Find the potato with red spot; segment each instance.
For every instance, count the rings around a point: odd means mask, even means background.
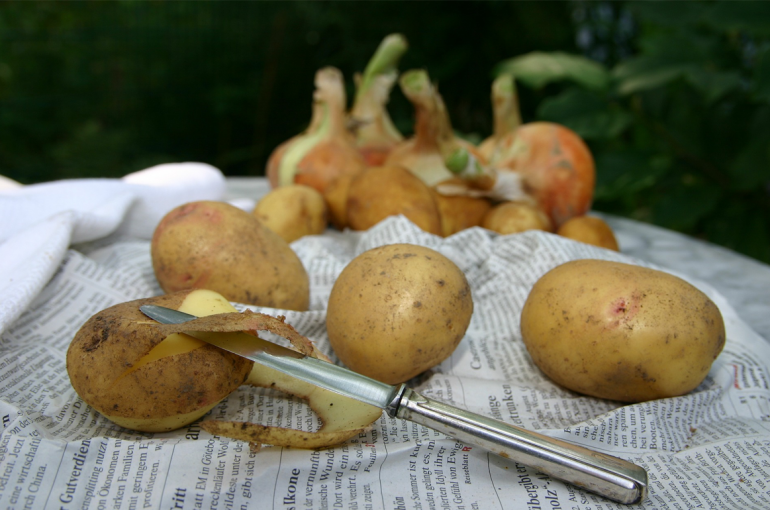
[[[340,274],[333,287],[329,299],[326,322],[330,343],[339,359],[352,370],[390,384],[403,382],[436,365],[451,355],[463,337],[470,322],[473,310],[471,290],[463,272],[448,258],[436,251],[426,247],[408,244],[392,244],[366,251],[351,261]]]
[[[725,327],[720,311],[713,301],[696,287],[668,273],[625,263],[589,259],[572,261],[558,266],[545,274],[534,285],[522,309],[521,324],[522,338],[535,364],[556,383],[577,392],[597,397],[627,402],[636,402],[682,395],[694,390],[705,378],[725,344]]]
[[[267,228],[254,216],[225,202],[198,201],[182,205],[169,212],[156,227],[151,244],[151,254],[154,273],[162,289],[167,293],[192,289],[206,289],[216,291],[231,301],[274,308],[306,311],[309,305],[309,279],[303,264],[285,240]]]

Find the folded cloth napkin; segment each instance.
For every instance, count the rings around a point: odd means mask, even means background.
[[[16,320],[30,304],[55,272],[71,244],[95,240],[117,232],[126,236],[150,240],[156,226],[165,214],[178,205],[197,200],[222,200],[225,189],[225,178],[219,170],[207,164],[189,162],[160,165],[127,175],[121,179],[78,179],[57,181],[32,185],[0,188],[0,296],[0,334]]]

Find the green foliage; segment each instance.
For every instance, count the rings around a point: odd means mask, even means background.
[[[465,133],[488,131],[492,126],[489,93],[492,67],[511,53],[564,48],[575,50],[567,5],[502,2],[261,2],[150,2],[127,0],[116,2],[4,2],[0,8],[0,173],[24,183],[74,177],[115,177],[161,162],[193,160],[210,163],[229,175],[263,175],[268,156],[277,145],[304,130],[310,118],[314,74],[320,67],[332,65],[342,69],[352,99],[354,74],[362,70],[385,35],[397,32],[405,34],[410,48],[400,62],[400,69],[423,68],[439,83],[455,125]],[[412,130],[413,109],[396,86],[389,107],[398,128],[407,135]]]
[[[770,263],[770,4],[759,2],[716,3],[712,2],[636,2],[612,5],[617,9],[628,9],[637,24],[634,53],[605,66],[576,55],[567,60],[562,53],[531,53],[504,61],[498,72],[512,72],[524,86],[551,87],[538,106],[536,117],[567,125],[588,141],[597,161],[597,181],[594,208],[646,221],[718,243]],[[555,62],[569,62],[560,68]]]
[[[410,43],[399,70],[426,68],[445,99],[454,128],[468,139],[479,141],[492,132],[490,85],[496,72],[512,72],[517,78],[523,120],[546,119],[569,125],[588,141],[597,161],[596,209],[654,223],[718,243],[770,263],[770,2],[493,2],[353,2],[331,1],[265,2],[150,2],[124,0],[117,2],[4,2],[0,8],[0,173],[25,184],[74,177],[115,177],[159,163],[192,160],[210,163],[229,175],[263,175],[268,154],[279,144],[303,130],[309,121],[315,70],[330,64],[342,69],[352,98],[354,73],[361,72],[385,34],[402,32]],[[388,108],[398,128],[407,135],[412,131],[413,109],[396,86]]]

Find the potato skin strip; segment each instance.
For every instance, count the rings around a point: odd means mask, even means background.
[[[155,324],[154,326],[164,335],[189,331],[214,332],[247,332],[256,333],[260,331],[268,331],[288,340],[296,351],[306,355],[329,361],[328,357],[318,350],[310,340],[300,334],[290,325],[283,321],[283,317],[278,318],[248,310],[242,313],[228,313],[218,314],[202,317],[180,324]]]

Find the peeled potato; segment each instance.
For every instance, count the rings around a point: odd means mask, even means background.
[[[591,216],[578,216],[570,219],[559,227],[556,233],[560,235],[577,241],[596,246],[616,251],[620,251],[618,243],[610,226],[600,218]]]
[[[280,390],[307,400],[322,422],[319,431],[304,431],[265,426],[251,423],[208,420],[201,423],[202,428],[213,434],[269,444],[311,448],[337,444],[359,433],[383,414],[380,409],[337,394],[252,362],[200,340],[205,337],[221,346],[247,342],[250,347],[261,343],[268,351],[272,345],[245,331],[268,331],[287,339],[294,349],[305,355],[329,361],[310,341],[281,320],[262,314],[248,312],[240,313],[221,295],[208,290],[195,290],[119,304],[96,314],[78,332],[67,353],[67,368],[73,387],[82,399],[113,422],[130,429],[153,432],[174,430],[197,420],[243,383]],[[155,304],[181,310],[201,318],[181,324],[160,324],[144,316],[138,308],[144,304]]]
[[[406,244],[392,244],[364,252],[348,264],[336,280],[330,295],[327,313],[327,330],[332,348],[341,361],[355,371],[381,381],[392,384],[403,382],[438,364],[450,355],[464,336],[472,315],[473,305],[470,287],[462,271],[450,260],[436,251],[422,246]]]
[[[327,208],[323,196],[315,189],[305,185],[293,184],[273,189],[260,200],[253,211],[253,215],[264,225],[272,231],[276,233],[288,243],[292,242],[304,236],[321,234],[325,231],[327,224]]]
[[[200,314],[203,310],[182,306],[189,292],[183,292],[119,304],[95,314],[78,331],[67,352],[67,370],[73,387],[82,399],[113,422],[130,429],[152,432],[169,431],[193,422],[205,414],[246,380],[252,368],[252,362],[185,335],[167,335],[152,326],[156,323],[145,316],[138,308],[145,304],[153,304]]]
[[[396,166],[370,168],[355,176],[351,182],[347,200],[347,216],[348,226],[355,230],[367,230],[386,218],[395,215],[403,215],[422,229],[437,235],[441,235],[441,221],[439,211],[432,190],[421,180],[405,168]]]
[[[182,205],[169,212],[156,227],[151,244],[151,254],[154,273],[162,289],[167,293],[190,289],[208,289],[218,292],[230,301],[269,307],[305,311],[309,305],[309,278],[301,261],[285,240],[260,223],[254,216],[225,202],[199,201]]]
[[[686,394],[696,388],[704,379],[725,344],[725,327],[719,309],[703,292],[681,279],[664,272],[629,264],[599,260],[577,260],[560,265],[543,275],[534,285],[522,309],[521,322],[522,338],[534,362],[543,372],[560,385],[582,394],[626,402],[637,402]]]
[[[505,202],[497,205],[487,212],[483,218],[481,225],[482,227],[504,235],[523,232],[529,230],[537,230],[552,231],[552,225],[550,220],[547,215],[536,206],[521,202]]]

